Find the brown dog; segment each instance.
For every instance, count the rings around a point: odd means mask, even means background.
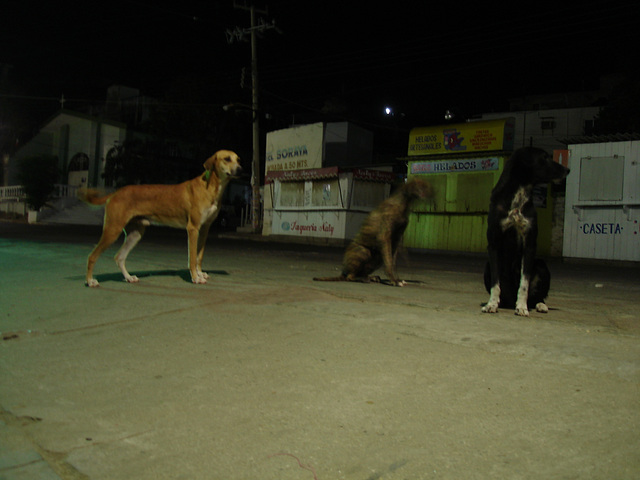
[[[398,280],[395,271],[395,258],[398,245],[408,223],[411,201],[419,198],[424,199],[434,196],[431,184],[419,179],[412,179],[396,190],[394,194],[385,200],[373,211],[365,219],[357,235],[347,248],[344,256],[342,274],[338,277],[328,277],[314,278],[315,281],[357,281],[362,282],[379,281],[379,277],[368,277],[383,264],[391,284],[397,286],[404,286],[405,282]]]
[[[204,163],[205,173],[193,179],[176,185],[132,185],[126,186],[109,195],[101,196],[94,190],[80,189],[77,194],[81,200],[93,205],[101,205],[106,203],[103,230],[100,241],[88,257],[86,277],[86,286],[96,287],[100,284],[93,277],[93,268],[99,256],[125,231],[126,237],[122,246],[115,256],[115,260],[127,282],[138,282],[138,278],[129,274],[126,269],[125,262],[128,255],[142,237],[147,226],[153,222],[177,228],[186,228],[188,236],[189,269],[193,283],[200,284],[206,283],[208,276],[202,269],[202,259],[209,228],[218,215],[222,195],[231,178],[238,176],[242,170],[239,161],[239,157],[232,151],[220,150]]]

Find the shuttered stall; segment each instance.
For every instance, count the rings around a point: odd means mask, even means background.
[[[512,151],[514,123],[512,118],[497,120],[431,127],[414,128],[410,133],[408,159],[408,178],[419,177],[431,183],[435,192],[434,199],[418,203],[414,206],[404,238],[404,245],[411,248],[473,252],[486,251],[486,224],[491,191],[498,179],[506,160]]]
[[[569,158],[571,173],[567,178],[563,251],[564,257],[627,261],[640,261],[640,141],[625,141],[623,142],[591,143],[569,145]]]
[[[356,168],[344,170],[337,167],[328,167],[320,169],[269,172],[266,176],[265,190],[270,197],[272,209],[271,235],[279,235],[304,239],[314,239],[326,243],[344,244],[355,236],[368,213],[389,196],[391,186],[396,180],[396,175],[391,172]]]

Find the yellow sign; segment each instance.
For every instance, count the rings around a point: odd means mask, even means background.
[[[454,154],[473,153],[483,151],[508,151],[513,150],[514,138],[515,118],[509,118],[430,127],[418,127],[411,130],[409,138],[408,156],[419,156],[439,154]]]

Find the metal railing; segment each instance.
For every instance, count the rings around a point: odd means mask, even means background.
[[[0,201],[11,201],[22,200],[26,197],[23,186],[17,185],[19,186],[14,186],[0,187]],[[60,198],[75,197],[78,187],[69,185],[59,184],[54,185],[54,191],[52,195],[53,198]]]
[[[25,198],[24,189],[22,186],[8,186],[6,187],[0,187],[0,201],[9,200],[15,200]]]

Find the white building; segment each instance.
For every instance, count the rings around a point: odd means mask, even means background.
[[[61,183],[73,186],[104,186],[102,175],[104,171],[105,159],[108,151],[115,146],[124,142],[126,135],[126,126],[120,123],[66,110],[62,110],[46,122],[36,135],[18,150],[9,160],[8,185],[20,185],[17,176],[18,166],[21,159],[36,155],[50,155],[57,156],[59,161],[59,168],[62,173]]]
[[[583,136],[590,133],[601,107],[595,107],[561,108],[542,110],[532,110],[482,114],[481,119],[486,120],[499,119],[507,117],[515,117],[514,144],[515,149],[528,146],[534,146],[550,152],[567,148],[563,140],[570,137]]]

